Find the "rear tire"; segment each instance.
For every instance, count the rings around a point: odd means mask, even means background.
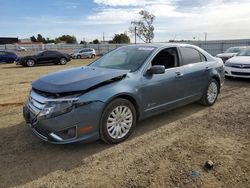
[[[119,98],[110,102],[104,109],[100,123],[100,136],[103,141],[110,144],[116,144],[122,142],[128,138],[131,134],[136,123],[136,111],[133,104],[129,101],[125,99]]]
[[[92,53],[91,58],[95,58],[95,54],[93,54]]]
[[[60,58],[60,65],[66,65],[67,63],[67,62],[66,58]]]
[[[81,59],[81,56],[79,55],[78,54],[77,59]]]
[[[200,101],[201,104],[205,106],[211,106],[216,102],[219,92],[219,83],[216,81],[218,80],[212,79],[209,83]]]

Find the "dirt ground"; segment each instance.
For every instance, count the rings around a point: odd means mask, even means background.
[[[59,146],[46,143],[34,136],[24,122],[22,116],[22,106],[26,99],[30,87],[31,81],[46,73],[62,69],[79,66],[89,63],[89,60],[74,60],[65,66],[54,65],[50,66],[42,66],[31,68],[24,68],[11,64],[0,65],[0,170],[0,187],[110,187],[217,187],[224,187],[241,188],[250,187],[250,80],[234,79],[227,80],[223,90],[214,106],[207,108],[195,103],[139,122],[129,140],[118,145],[108,145],[99,141],[87,144],[78,144]],[[206,160],[212,160],[215,167],[211,170],[207,170],[203,167]]]

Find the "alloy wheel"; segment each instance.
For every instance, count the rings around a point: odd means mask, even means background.
[[[213,103],[214,103],[217,97],[218,93],[218,87],[216,83],[215,82],[211,82],[209,86],[208,85],[207,94],[207,98],[208,102],[212,104]]]
[[[108,117],[107,122],[107,131],[110,137],[111,137],[114,139],[119,139],[125,137],[128,133],[133,123],[133,116],[132,112],[130,108],[126,106],[117,106],[110,114]]]

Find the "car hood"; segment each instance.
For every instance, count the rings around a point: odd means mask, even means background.
[[[230,63],[237,64],[250,64],[250,56],[236,56],[234,57],[233,57],[228,60]]]
[[[227,58],[228,57],[232,57],[238,54],[236,53],[220,53],[222,54],[217,54],[216,56],[221,58],[226,57]]]
[[[86,67],[82,67],[70,69],[46,75],[37,80],[32,83],[32,88],[45,92],[52,93],[64,93],[71,92],[84,91],[110,80],[126,75],[131,70],[122,70],[102,68],[87,66]]]

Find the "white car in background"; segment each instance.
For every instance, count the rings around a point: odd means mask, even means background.
[[[220,58],[222,59],[224,63],[229,59],[234,56],[235,56],[242,51],[248,47],[244,46],[241,46],[239,47],[231,47],[227,49],[224,53],[217,54],[216,57]]]
[[[250,46],[243,51],[238,54],[238,55],[233,57],[226,61],[225,66],[225,76],[232,77],[250,78]]]
[[[81,49],[76,51],[72,54],[71,55],[72,58],[74,59],[89,58],[95,58],[96,54],[95,49],[89,48],[83,48],[85,49]]]

